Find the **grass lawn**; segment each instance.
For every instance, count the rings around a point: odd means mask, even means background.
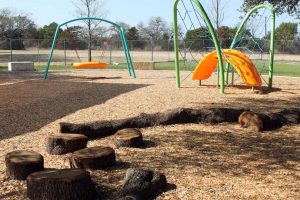
[[[289,63],[286,61],[278,61],[274,62],[274,75],[287,76],[291,76],[300,77],[300,62],[295,62]],[[157,63],[155,64],[155,68],[158,70],[174,70],[174,62],[165,62],[163,63]],[[261,62],[257,62],[256,64],[255,62],[258,71],[261,72],[262,70],[262,74],[267,74],[268,68],[268,66],[266,66],[262,63]],[[181,70],[190,71],[194,70],[194,69],[197,64],[193,64],[195,65],[188,65],[181,69]],[[179,63],[181,64],[182,67],[183,65],[183,63]]]
[[[274,64],[274,75],[300,77],[300,62],[290,62],[290,63],[286,61],[275,61]],[[162,62],[160,63],[156,63],[155,65],[155,69],[158,70],[174,70],[174,62]],[[257,70],[263,74],[267,74],[268,73],[268,69],[267,65],[259,61],[255,63]],[[72,69],[70,66],[50,66],[50,70],[63,70]],[[123,64],[118,64],[120,65],[110,65],[109,68],[112,69],[127,69],[127,65]],[[186,71],[190,71],[194,70],[194,69],[197,64],[192,64],[194,65],[189,64],[191,65],[186,65],[184,68],[180,69]],[[45,70],[45,66],[35,66],[36,71],[37,70]],[[7,67],[0,66],[0,72],[3,71],[7,71]],[[183,62],[181,62],[180,65],[183,66]]]

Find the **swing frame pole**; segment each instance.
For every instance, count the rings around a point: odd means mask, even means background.
[[[124,29],[118,24],[108,20],[100,18],[92,17],[80,17],[82,18],[78,18],[64,22],[63,23],[58,25],[56,29],[51,47],[50,53],[48,59],[43,77],[45,79],[47,79],[50,66],[52,57],[53,57],[53,53],[56,45],[58,36],[62,26],[63,26],[76,21],[89,20],[93,20],[102,21],[112,25],[116,27],[119,31],[120,36],[122,41],[122,44],[124,52],[126,59],[126,63],[128,68],[128,72],[130,76],[136,77],[134,69],[132,62],[132,59],[129,51],[128,44],[126,38]]]
[[[236,43],[237,43],[238,37],[240,34],[245,25],[248,20],[252,15],[254,13],[258,10],[264,8],[270,11],[271,15],[271,27],[270,44],[270,48],[269,57],[270,55],[269,62],[269,78],[268,87],[271,88],[272,88],[273,79],[273,75],[274,55],[274,50],[275,44],[274,46],[275,40],[275,9],[270,5],[262,4],[257,6],[256,6],[249,11],[244,18],[235,35],[230,46],[230,49],[233,49]],[[226,72],[225,78],[226,78],[225,82],[228,82],[228,69],[229,65],[227,63],[226,68]]]
[[[213,41],[216,51],[218,59],[218,76],[220,87],[220,93],[224,93],[225,88],[224,79],[224,71],[222,55],[220,46],[217,37],[216,33],[208,16],[205,10],[199,0],[191,0],[198,9],[204,20],[207,26]],[[181,0],[175,0],[174,7],[173,6],[174,34],[174,39],[175,59],[176,80],[177,87],[180,88],[180,73],[179,58],[179,54],[178,33],[178,29],[177,8],[179,1],[183,1]]]

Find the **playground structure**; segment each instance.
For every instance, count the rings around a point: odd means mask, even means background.
[[[46,66],[46,68],[44,74],[44,79],[46,79],[47,78],[50,65],[53,54],[57,41],[57,40],[61,27],[73,22],[87,20],[96,20],[98,21],[107,23],[111,25],[117,30],[118,30],[120,38],[121,38],[122,45],[125,57],[129,75],[134,77],[135,78],[136,77],[128,45],[126,38],[124,29],[118,24],[114,22],[105,19],[92,17],[81,17],[83,18],[79,18],[67,21],[62,23],[57,26],[54,36],[52,44],[51,49]],[[80,63],[75,63],[73,64],[73,68],[78,69],[100,69],[107,68],[108,64],[101,62],[83,62],[79,59]],[[77,56],[78,58],[78,54],[76,49],[75,48]]]
[[[220,38],[217,37],[216,30],[213,26],[211,21],[203,5],[203,1],[195,0],[175,0],[174,7],[174,42],[175,58],[176,80],[177,88],[181,87],[181,83],[180,70],[188,66],[196,66],[192,80],[204,80],[209,78],[217,68],[218,86],[220,85],[220,92],[224,94],[225,86],[228,82],[229,73],[232,72],[232,85],[234,81],[234,71],[238,74],[246,85],[251,86],[261,86],[263,80],[271,89],[273,77],[274,43],[275,21],[275,12],[272,6],[263,4],[255,7],[248,12],[238,28],[228,49],[222,49]],[[270,43],[268,48],[266,43],[267,35],[267,27],[263,26],[265,35],[262,37],[263,30],[253,31],[253,34],[246,34],[250,31],[247,23],[252,23],[252,27],[258,28],[263,20],[267,25],[267,19],[271,21],[271,27],[269,31]],[[187,43],[186,33],[192,30],[198,29],[205,29],[205,34],[193,42]],[[268,82],[260,75],[267,66],[268,77]],[[269,51],[267,59],[268,63],[264,63],[262,58],[267,50]],[[259,55],[255,63],[249,57],[255,53]],[[195,49],[196,43],[202,41],[203,45],[197,45],[203,47]],[[256,65],[262,65],[262,70],[258,73]],[[209,45],[204,45],[203,38],[209,41]],[[257,16],[261,17],[258,21],[254,21]],[[207,49],[215,51],[207,53]],[[185,29],[181,32],[180,28]],[[250,56],[245,55],[248,52]],[[263,16],[266,19],[262,20]]]
[[[223,60],[228,63],[231,63],[245,84],[251,86],[259,86],[262,84],[261,81],[259,74],[255,68],[255,67],[251,60],[244,54],[240,51],[232,49],[223,49],[224,54],[222,54],[222,60]],[[193,80],[203,80],[208,79],[215,70],[218,64],[217,54],[215,50],[205,56],[200,62],[195,69],[194,73],[192,77]]]

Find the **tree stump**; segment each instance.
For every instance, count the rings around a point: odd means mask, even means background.
[[[53,134],[48,137],[47,151],[48,153],[54,155],[60,155],[76,151],[81,149],[86,148],[87,142],[88,142],[88,138],[86,136],[79,134]]]
[[[118,147],[142,147],[143,145],[143,141],[142,134],[139,130],[132,128],[125,128],[127,129],[122,129],[116,132],[115,137],[115,145]]]
[[[97,195],[89,173],[89,172],[79,169],[52,169],[50,170],[45,170],[40,172],[36,172],[31,174],[27,177],[27,193],[28,197],[32,200],[39,200],[43,199],[52,200],[88,200],[92,200],[97,198]]]
[[[112,166],[116,164],[116,158],[114,149],[110,147],[90,147],[92,148],[87,148],[80,150],[77,151],[72,154],[69,159],[71,168],[92,169],[103,169]]]
[[[33,151],[18,150],[9,153],[5,155],[6,172],[7,176],[12,179],[21,180],[25,180],[28,175],[34,172],[40,171],[44,169],[44,159],[42,155],[38,153]]]

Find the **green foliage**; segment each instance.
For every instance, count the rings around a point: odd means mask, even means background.
[[[287,50],[288,46],[288,41],[293,40],[294,40],[297,32],[297,23],[283,23],[278,27],[276,28],[275,33],[276,46],[279,51],[283,51]]]
[[[3,38],[7,40],[0,45],[1,49],[10,49],[10,44],[12,47],[12,49],[24,49],[24,45],[22,39],[29,38],[36,38],[37,34],[36,26],[34,22],[32,21],[28,15],[24,14],[25,15],[17,14],[16,14],[9,9],[1,9],[0,12],[0,38]],[[8,40],[8,39],[15,39],[13,40]]]
[[[210,34],[207,28],[205,27],[201,27],[193,30],[187,31],[185,39],[186,43],[186,48],[193,50],[196,50],[207,49],[214,46],[213,43],[210,38],[211,38]]]
[[[275,32],[276,40],[291,40],[295,39],[295,36],[297,32],[297,23],[283,23],[278,27],[276,28]]]
[[[126,33],[126,37],[129,42],[129,48],[132,50],[137,48],[141,49],[145,49],[144,48],[146,44],[145,42],[141,41],[140,40],[139,32],[138,31],[136,27],[131,27],[131,29],[130,27]]]
[[[202,27],[197,29],[188,31],[186,34],[186,42],[187,48],[194,50],[202,50],[200,49],[208,50],[214,47],[214,45],[211,39],[211,35],[206,27]],[[224,48],[229,48],[229,47],[237,29],[235,28],[231,28],[227,26],[221,26],[218,31],[220,38],[218,38],[219,41],[223,49]]]
[[[272,4],[278,13],[288,12],[289,14],[298,15],[299,17],[300,4],[300,0],[268,0],[269,3]],[[251,8],[259,4],[265,3],[267,1],[263,0],[245,0],[242,9],[245,11],[250,9],[248,8]]]
[[[126,36],[127,40],[138,40],[139,38],[138,29],[137,31],[136,27],[132,27],[129,29],[128,30],[126,33]]]
[[[221,26],[218,31],[220,37],[219,40],[220,43],[222,48],[229,48],[233,38],[234,37],[237,30],[237,28],[231,28],[227,26]]]
[[[58,25],[56,22],[53,22],[48,25],[43,26],[45,27],[39,29],[38,31],[39,39],[53,39],[56,29]],[[61,30],[60,31],[61,33]]]
[[[38,38],[43,40],[42,41],[40,44],[41,47],[44,48],[50,48],[52,43],[52,40],[54,36],[56,29],[58,25],[57,23],[53,22],[48,25],[46,25],[38,30]],[[63,30],[58,31],[60,32]]]

